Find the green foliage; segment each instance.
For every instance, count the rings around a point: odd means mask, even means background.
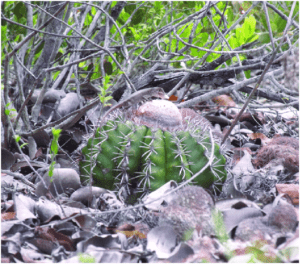
[[[215,231],[217,238],[221,241],[219,242],[223,243],[227,241],[228,241],[229,237],[227,233],[226,228],[224,223],[222,214],[220,211],[216,210],[215,209],[212,213],[212,217],[214,226],[215,227]]]
[[[141,35],[140,37],[140,35],[136,33],[136,31],[133,27],[129,27],[129,28],[131,31],[136,41],[140,40]]]
[[[12,113],[17,111],[16,110],[15,108],[9,108],[9,107],[11,104],[11,102],[10,102],[6,104],[5,107],[5,112],[4,110],[5,115],[6,115],[10,118],[14,117],[15,115],[16,117],[16,113]]]
[[[256,21],[254,17],[252,16],[248,17],[250,18],[246,18],[242,26],[236,28],[234,32],[236,34],[229,39],[229,43],[232,48],[233,49],[238,47],[246,43],[254,41],[257,39],[258,39],[258,35],[255,34]]]
[[[52,132],[53,138],[51,144],[50,152],[52,161],[49,167],[49,176],[51,177],[53,176],[54,166],[57,163],[54,161],[56,154],[57,156],[59,145],[58,146],[58,141],[61,131],[63,130],[59,129],[52,128]]]
[[[248,263],[256,263],[258,262],[263,263],[282,263],[282,260],[277,256],[273,256],[269,254],[260,248],[264,245],[259,245],[259,242],[262,242],[260,241],[256,241],[256,244],[255,241],[253,246],[251,246],[247,247],[245,251],[247,252],[245,253],[250,255],[250,261],[249,259]]]
[[[61,131],[61,129],[58,129],[52,128],[52,132],[53,138],[51,145],[51,150],[53,154],[54,152],[55,156],[58,152],[58,139],[60,135]]]
[[[24,17],[26,18],[27,16],[27,10],[24,3],[22,2],[17,2],[17,3],[14,8],[13,11],[14,15],[16,16],[18,20]]]
[[[35,54],[38,55],[41,53],[44,47],[44,42],[41,42],[37,49],[36,48]]]
[[[105,106],[109,106],[110,104],[107,103],[109,100],[113,98],[114,97],[107,95],[112,92],[108,90],[110,86],[109,81],[110,83],[110,76],[108,75],[107,74],[104,78],[103,86],[99,88],[101,89],[101,93],[98,94],[100,101],[103,105],[105,108]]]
[[[55,81],[58,76],[59,76],[60,72],[58,71],[53,74],[53,78]]]
[[[21,136],[20,135],[15,135],[14,137],[17,144],[20,140],[21,138]]]
[[[88,254],[84,254],[80,253],[78,254],[79,262],[82,263],[96,263],[95,258],[92,256]]]
[[[132,18],[131,23],[131,25],[136,25],[142,22],[144,15],[146,11],[146,9],[144,8],[140,8],[134,15]]]
[[[195,229],[193,228],[189,229],[188,230],[184,232],[183,237],[183,241],[187,241],[191,239],[193,235],[193,233]]]
[[[1,28],[1,59],[2,65],[6,54],[4,52],[4,47],[6,46],[7,38],[7,25],[2,25]]]
[[[26,25],[27,19],[27,10],[24,3],[19,1],[6,1],[8,2],[4,2],[4,7],[2,11],[6,17],[7,17],[19,23]],[[21,35],[26,35],[27,33],[27,29],[18,26],[10,23],[5,22],[7,21],[2,21],[1,26],[7,26],[8,31],[8,35],[14,39],[16,36]]]
[[[20,147],[21,149],[25,146],[29,144],[27,143],[23,143]]]
[[[16,134],[14,137],[17,144],[18,142],[19,144],[20,139],[21,141],[21,136],[20,136]],[[23,143],[20,147],[21,149],[25,146],[29,144],[27,143]]]
[[[1,43],[5,43],[7,39],[7,35],[6,37],[7,31],[7,25],[4,26],[3,24],[1,27]]]
[[[230,250],[228,242],[230,238],[227,233],[223,219],[223,216],[221,212],[215,209],[212,213],[212,218],[215,229],[215,233],[217,237],[222,244],[225,248],[225,253],[229,259],[233,258],[231,262],[240,263],[244,262],[245,263],[280,263],[284,262],[281,257],[285,257],[286,259],[290,259],[290,257],[293,253],[297,253],[299,249],[297,248],[289,248],[282,250],[280,250],[278,255],[274,255],[274,253],[269,253],[264,247],[267,243],[266,241],[260,240],[253,241],[250,246],[246,246],[244,250],[245,254],[244,255],[234,256],[236,255],[235,251]]]

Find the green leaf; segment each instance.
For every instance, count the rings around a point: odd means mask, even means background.
[[[233,36],[231,36],[231,37],[228,41],[232,49],[233,49],[239,46],[235,37]]]
[[[21,137],[22,136],[16,135],[14,136],[15,138],[16,143],[18,143],[20,141]]]
[[[242,31],[244,32],[245,39],[247,39],[251,37],[252,37],[252,36],[255,32],[256,21],[254,17],[253,16],[249,16],[251,17],[246,18],[244,23],[242,27]]]
[[[131,25],[138,25],[143,19],[145,15],[145,11],[146,12],[148,11],[144,9],[146,8],[142,8],[140,9],[136,12],[132,18]]]
[[[10,112],[10,110],[9,109],[5,109],[5,115],[9,116]]]
[[[208,33],[204,32],[205,33],[201,33],[200,36],[201,42],[199,43],[204,44],[201,46],[204,46],[205,45],[207,41],[209,36]]]
[[[197,12],[204,6],[204,2],[200,1],[195,1],[195,5],[196,3],[195,7],[195,11]]]
[[[120,14],[119,18],[121,19],[123,23],[121,24],[124,24],[130,16],[130,14],[125,11],[124,12],[124,8]]]
[[[87,14],[85,19],[84,24],[85,26],[89,26],[91,24],[92,20],[93,19],[91,15]]]
[[[251,70],[247,70],[246,72],[245,70],[245,75],[247,79],[251,78]]]
[[[82,62],[81,61],[78,65],[80,68],[85,67],[86,63],[86,61]]]
[[[124,9],[126,10],[124,11],[131,15],[136,8],[136,5],[134,4],[127,4]],[[122,11],[123,13],[123,10]]]
[[[53,74],[53,79],[56,80],[56,79],[60,73],[60,71],[58,71]]]
[[[191,54],[193,57],[197,57],[198,55],[198,49],[194,48],[190,48]]]
[[[53,126],[52,131],[52,132],[54,139],[58,140],[59,137],[62,130],[60,129],[55,129]]]
[[[29,144],[27,143],[23,143],[20,147],[21,149],[25,146]]]
[[[236,37],[238,45],[239,46],[243,45],[245,42],[245,34],[242,28],[240,27],[238,28],[236,28]]]
[[[234,21],[234,16],[233,11],[231,6],[229,6],[225,12],[225,16],[226,16],[229,23],[229,27],[231,26]]]
[[[103,103],[105,106],[112,105],[110,104],[105,103],[107,102],[113,98],[112,96],[106,96],[103,101]]]
[[[23,2],[18,2],[15,7],[13,11],[14,15],[18,18],[17,19],[23,18],[21,17],[26,17],[27,15],[27,10]]]
[[[276,21],[277,21],[276,25],[277,23],[277,28],[278,32],[283,32],[286,26],[287,22],[287,21],[283,19],[278,15]]]
[[[128,27],[131,31],[136,41],[140,40],[140,35],[136,33],[136,32],[135,28],[131,27]]]
[[[223,216],[221,212],[216,210],[215,209],[212,213],[212,218],[215,229],[216,236],[217,236],[221,243],[226,242],[229,238],[226,229],[223,219]]]
[[[161,13],[161,10],[163,7],[162,3],[159,1],[155,1],[153,2],[154,4],[155,11],[159,13],[160,11]]]
[[[6,42],[7,38],[6,33],[7,35],[7,25],[5,26],[2,25],[1,28],[1,43],[2,43]]]
[[[93,7],[92,5],[91,10],[92,15],[95,15],[97,11],[95,7]]]
[[[258,39],[259,39],[259,41],[263,44],[270,43],[270,37],[268,33],[266,33],[261,35],[260,35]]]
[[[110,77],[109,75],[105,75],[104,80],[104,87],[103,87],[106,91],[109,87]]]
[[[184,26],[185,28],[183,32],[181,34],[181,38],[188,38],[191,32],[193,25],[194,24],[189,24],[188,27]],[[188,40],[186,39],[182,39],[186,41]]]
[[[51,144],[51,149],[52,153],[56,155],[58,152],[58,146],[57,142],[53,140]]]
[[[49,177],[52,177],[53,176],[54,166],[56,163],[55,161],[52,161],[49,167],[49,172],[48,173]],[[51,180],[52,182],[52,179]]]
[[[96,261],[94,257],[88,254],[85,254],[79,253],[79,258],[78,258],[80,263],[95,263]]]

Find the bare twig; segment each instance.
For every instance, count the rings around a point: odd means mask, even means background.
[[[30,30],[36,33],[40,33],[49,35],[62,38],[77,38],[77,39],[81,37],[77,36],[72,36],[61,34],[52,33],[45,31],[41,31],[43,30],[36,29],[32,27],[21,24],[7,18],[2,14],[1,16],[1,20],[2,19],[12,24],[18,25],[19,26]]]
[[[36,188],[36,186],[25,178],[24,175],[23,175],[20,173],[11,172],[10,170],[1,170],[1,172],[14,177],[20,180],[25,184],[29,186],[35,190]]]
[[[58,124],[60,124],[61,125],[55,128],[58,128],[65,129],[64,126],[68,126],[69,122],[73,120],[78,120],[74,122],[76,122],[84,115],[86,111],[87,111],[95,106],[100,103],[100,101],[98,97],[91,101],[91,103],[80,109],[76,110],[69,114],[65,116],[58,120],[43,126],[34,130],[30,132],[22,133],[19,134],[23,136],[28,136],[36,134],[36,133],[45,129],[52,126],[52,127]],[[62,122],[69,118],[71,117],[72,117],[71,120],[70,121],[63,124]],[[77,116],[73,117],[71,116],[75,115]]]
[[[178,106],[179,108],[186,107],[190,107],[200,102],[205,101],[222,94],[230,93],[234,90],[238,90],[246,86],[256,82],[259,80],[260,76],[256,76],[249,79],[247,79],[241,82],[238,82],[233,85],[220,89],[212,91],[200,96],[194,98],[185,102],[180,103]],[[277,69],[272,72],[266,74],[279,74],[284,71],[281,69]]]

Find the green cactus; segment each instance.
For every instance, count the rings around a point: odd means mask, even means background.
[[[185,179],[189,179],[192,175],[196,173],[208,162],[209,152],[211,148],[211,143],[208,130],[204,131],[191,121],[185,129],[171,132],[162,130],[157,128],[150,128],[144,125],[138,126],[133,121],[120,117],[113,120],[109,120],[99,131],[99,127],[93,139],[89,139],[86,147],[83,148],[82,152],[86,158],[80,164],[81,175],[82,179],[87,179],[91,171],[91,163],[94,163],[93,174],[93,185],[112,190],[116,188],[126,187],[129,191],[129,187],[137,188],[142,191],[149,190],[155,190],[170,180],[181,182]],[[215,143],[214,160],[212,166],[207,169],[192,182],[203,187],[208,188],[213,185],[220,190],[227,176],[224,166],[226,162],[224,156],[220,154],[220,149],[219,145]]]

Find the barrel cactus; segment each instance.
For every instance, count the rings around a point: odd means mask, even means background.
[[[127,190],[128,195],[133,189],[143,191],[149,190],[155,190],[167,182],[173,180],[179,183],[189,178],[200,170],[208,161],[210,155],[211,143],[208,126],[211,126],[207,120],[198,115],[200,118],[192,118],[185,112],[186,117],[172,102],[161,100],[154,100],[141,106],[138,110],[123,114],[121,112],[108,120],[101,128],[97,130],[94,138],[90,138],[86,146],[82,150],[84,157],[80,164],[81,176],[84,180],[92,171],[93,185],[111,190],[120,189]],[[213,164],[194,180],[194,184],[207,188],[214,186],[220,190],[222,185],[226,178],[225,164],[226,160],[220,152],[220,146],[215,142],[214,159]]]

